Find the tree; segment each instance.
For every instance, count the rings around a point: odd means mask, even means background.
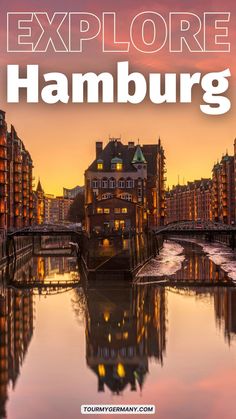
[[[85,208],[84,210],[85,202],[85,197],[84,192],[79,192],[77,196],[75,198],[70,207],[68,214],[68,219],[69,221],[78,223],[79,222],[83,222],[85,218]]]

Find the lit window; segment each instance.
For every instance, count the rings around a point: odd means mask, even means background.
[[[97,212],[98,214],[102,214],[103,213],[103,209],[101,208],[97,208]]]
[[[114,211],[116,214],[119,214],[121,209],[119,208],[115,208]]]
[[[122,231],[125,227],[125,220],[115,220],[114,222],[114,226],[115,230],[117,230],[122,229]]]
[[[109,214],[110,213],[110,209],[108,208],[104,208],[104,212],[105,214]]]
[[[120,171],[121,170],[123,169],[123,164],[121,163],[116,163],[116,170]]]
[[[99,170],[103,170],[103,163],[101,162],[99,163],[97,163],[97,169]]]
[[[99,364],[98,367],[98,373],[100,377],[104,377],[106,374],[106,372],[104,364]]]
[[[122,208],[122,213],[127,213],[128,212],[127,208],[123,207],[125,208]]]

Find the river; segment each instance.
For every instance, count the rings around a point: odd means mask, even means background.
[[[0,416],[12,419],[73,419],[81,417],[80,404],[154,404],[156,408],[156,417],[162,419],[230,419],[235,417],[236,378],[236,289],[228,283],[234,279],[234,255],[226,248],[221,248],[221,260],[217,259],[221,247],[212,245],[211,249],[191,243],[170,242],[166,243],[159,257],[144,268],[140,274],[140,281],[134,285],[114,283],[86,288],[39,293],[35,291],[10,289],[0,286]],[[42,282],[46,279],[65,280],[79,276],[73,258],[39,258],[29,259],[21,268],[17,277],[37,276]],[[163,286],[160,281],[173,278],[173,286]],[[188,282],[194,280],[202,285],[197,287],[188,287]],[[177,280],[185,278],[186,286],[178,287]]]

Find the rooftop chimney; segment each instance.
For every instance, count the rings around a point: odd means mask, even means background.
[[[103,142],[99,141],[97,141],[96,144],[96,159],[98,158],[101,153],[103,149]]]
[[[130,149],[134,148],[135,144],[135,142],[131,141],[129,141],[128,144],[128,148]]]

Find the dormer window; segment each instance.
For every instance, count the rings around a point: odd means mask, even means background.
[[[121,158],[117,157],[116,157],[112,159],[111,162],[111,168],[112,170],[121,171],[123,170],[123,162]]]
[[[101,159],[97,160],[97,170],[103,170],[103,160],[99,160]]]

